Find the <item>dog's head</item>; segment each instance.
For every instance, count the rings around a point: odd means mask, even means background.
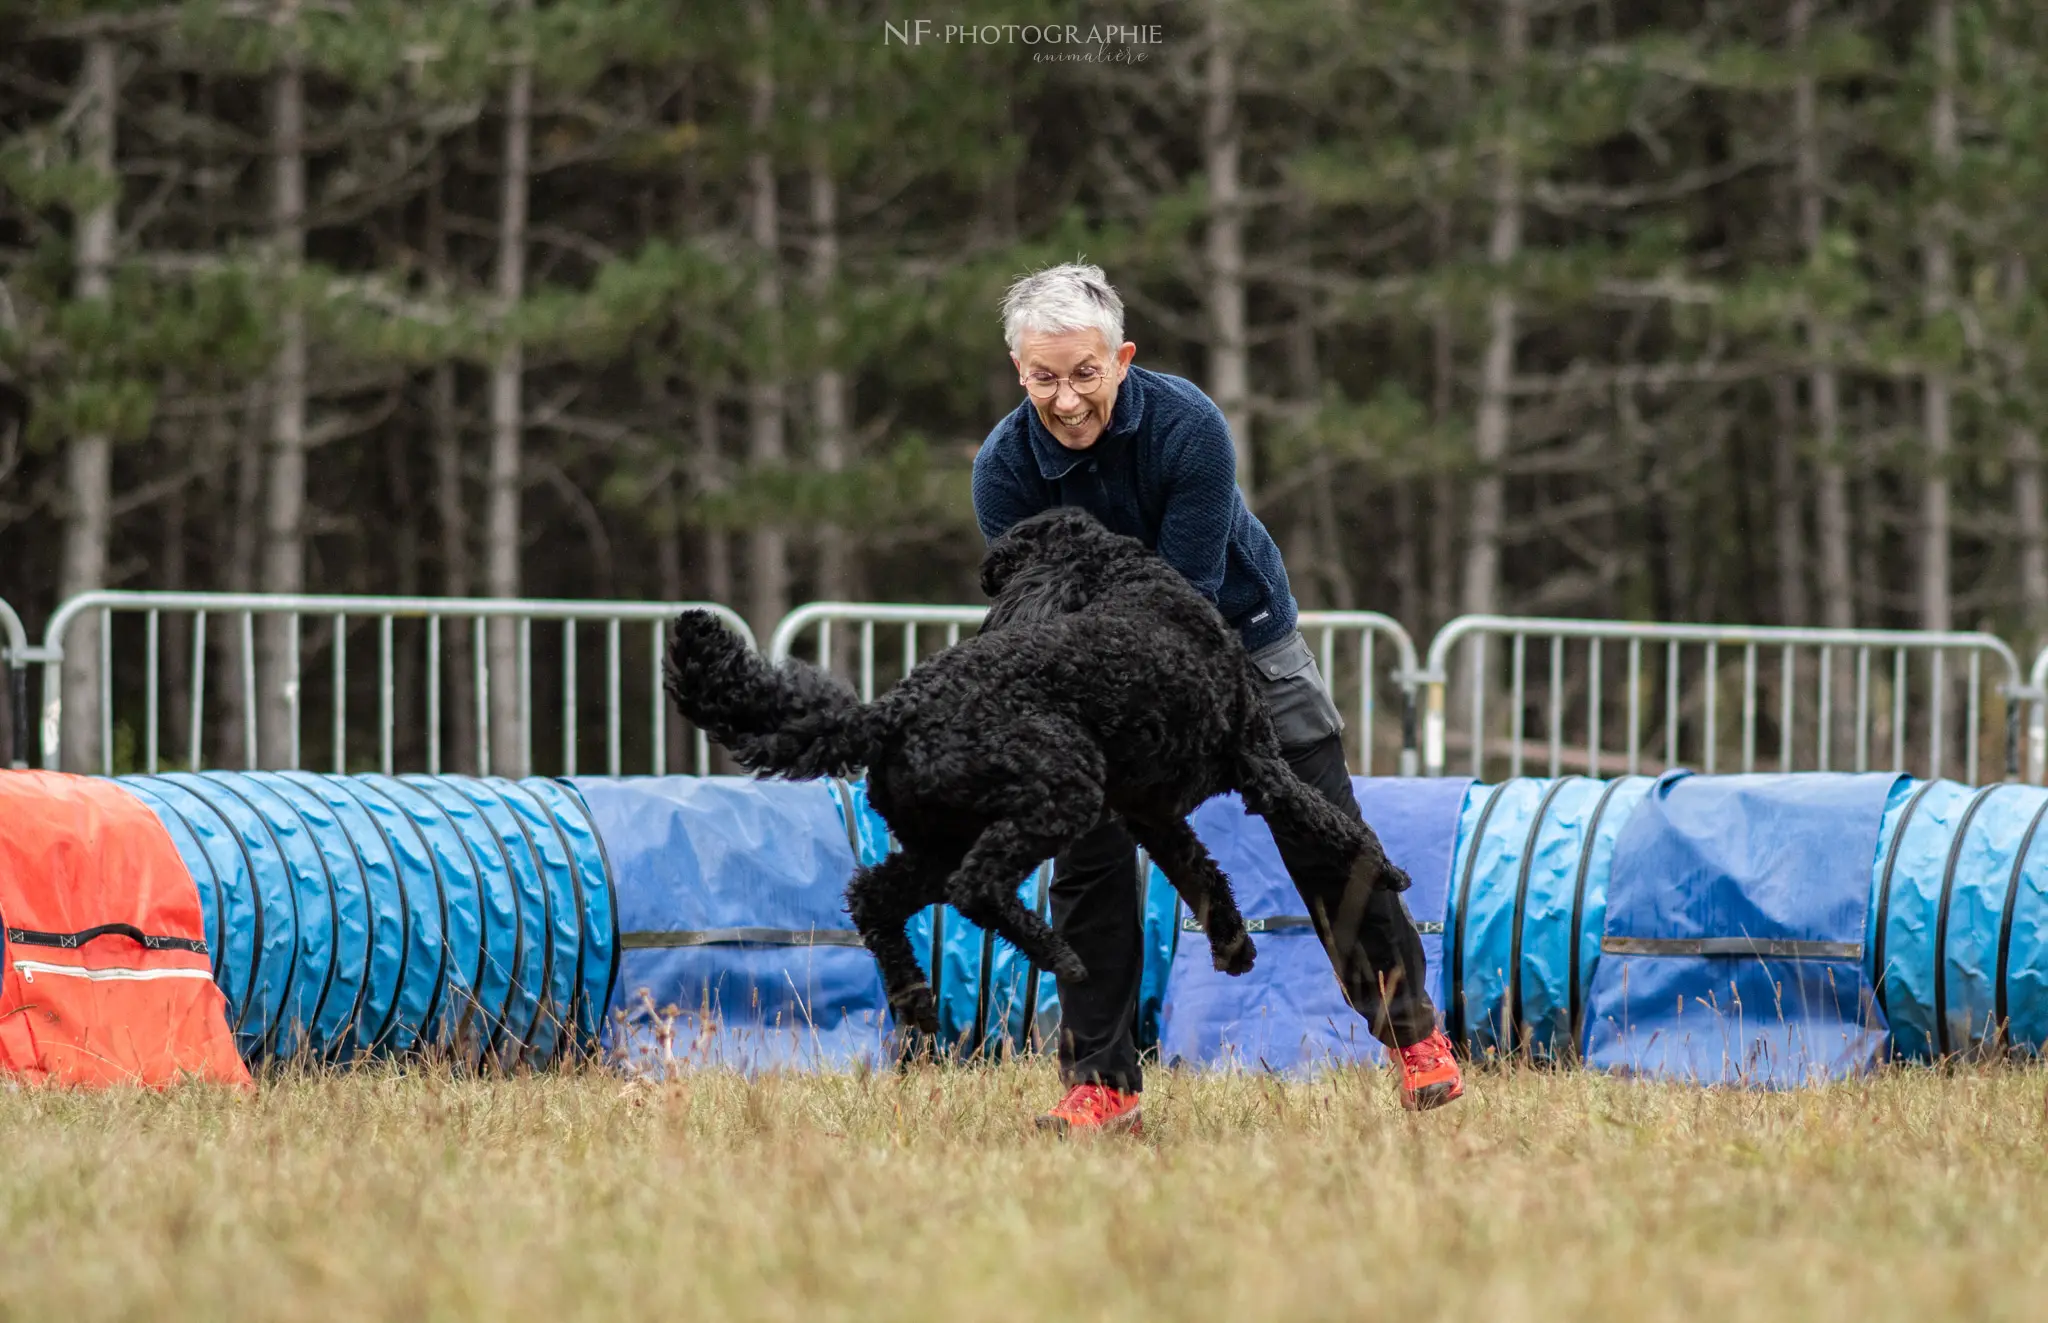
[[[980,583],[992,601],[984,631],[1021,621],[1043,619],[1080,610],[1115,576],[1115,567],[1144,552],[1141,542],[1110,531],[1086,511],[1071,507],[1059,507],[1019,522],[990,545],[981,566]]]

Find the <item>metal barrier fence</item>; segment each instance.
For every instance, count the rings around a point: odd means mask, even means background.
[[[1392,759],[1402,775],[1416,775],[1419,757],[1415,731],[1417,655],[1412,639],[1399,623],[1379,612],[1301,612],[1299,626],[1318,658],[1327,687],[1351,720],[1357,747],[1350,752],[1352,769],[1365,776]],[[779,622],[770,639],[769,657],[776,663],[798,654],[808,635],[812,646],[800,654],[835,673],[845,674],[865,700],[890,686],[931,654],[979,628],[987,609],[974,606],[929,606],[823,602],[800,606]],[[1380,718],[1390,708],[1400,715],[1390,730]],[[893,631],[895,638],[878,641],[878,631]]]
[[[6,677],[6,695],[4,699],[9,711],[8,738],[5,746],[0,748],[0,766],[26,768],[29,742],[29,725],[27,683],[28,668],[32,659],[27,634],[18,614],[4,599],[0,599],[0,670]]]
[[[30,667],[44,666],[40,732],[44,767],[64,762],[63,652],[79,620],[97,620],[96,734],[78,770],[157,769],[167,757],[165,696],[181,728],[181,766],[209,766],[208,735],[247,765],[299,766],[308,748],[336,770],[351,770],[351,747],[375,749],[353,768],[442,770],[448,754],[477,771],[534,771],[536,685],[556,691],[561,774],[579,770],[579,715],[603,709],[603,771],[710,769],[709,741],[669,717],[659,681],[664,625],[684,605],[705,605],[752,642],[747,625],[727,607],[699,604],[95,591],[63,602],[35,648],[15,611],[0,601],[0,656],[7,678],[13,766],[26,766],[31,740]],[[2018,776],[2024,742],[2029,780],[2048,783],[2048,648],[2024,675],[2014,651],[1992,634],[1667,624],[1486,616],[1457,617],[1437,633],[1422,664],[1409,634],[1387,615],[1363,612],[1302,612],[1299,623],[1349,721],[1353,770],[1443,775],[1454,761],[1474,775],[1655,770],[1687,758],[1698,770],[1911,770],[1938,777],[1958,754],[1965,779],[1977,781],[1983,744],[2004,735],[2006,776]],[[769,656],[820,659],[871,699],[928,656],[979,629],[984,607],[824,602],[797,607],[770,636]],[[283,653],[267,668],[254,639],[259,616],[281,621]],[[517,696],[517,717],[493,719],[493,694],[509,682]],[[350,641],[370,633],[376,664],[352,668]],[[304,740],[305,716],[324,701],[325,731]],[[559,631],[560,650],[534,648],[537,625]],[[647,721],[629,725],[624,712],[644,701]],[[374,707],[374,735],[350,721]],[[230,683],[208,688],[208,669],[227,670]],[[325,650],[326,668],[304,665]]]
[[[2031,707],[2029,735],[2031,773],[2029,778],[2036,784],[2048,784],[2048,646],[2044,646],[2033,662],[2029,680]]]
[[[1746,773],[1759,767],[1760,725],[1775,727],[1777,770],[1917,770],[1939,778],[1951,744],[1959,739],[1967,780],[1977,781],[1981,736],[2003,726],[2007,778],[2019,775],[2019,708],[2048,674],[2038,662],[2033,690],[2026,686],[2016,654],[2001,639],[1985,633],[1818,629],[1611,622],[1477,615],[1451,620],[1431,642],[1426,664],[1425,771],[1440,776],[1450,761],[1450,744],[1461,737],[1475,778],[1497,771],[1519,776],[1530,759],[1529,715],[1539,709],[1545,737],[1533,746],[1553,777],[1569,767],[1598,776],[1605,756],[1604,732],[1622,724],[1624,771],[1645,771],[1644,748],[1662,743],[1664,767],[1694,756],[1688,765],[1711,775],[1727,760]],[[1462,703],[1447,702],[1453,651],[1465,646]],[[1547,641],[1548,667],[1532,678],[1527,659],[1530,640]],[[1566,747],[1567,713],[1583,713],[1584,744]],[[1489,655],[1498,644],[1510,652],[1504,678],[1489,679]],[[1488,725],[1491,699],[1505,699],[1505,733]],[[1963,674],[1960,713],[1948,662],[1959,655]],[[1470,720],[1462,732],[1450,730],[1452,709],[1469,704]],[[1918,708],[1908,703],[1916,668],[1926,673]],[[1995,709],[1984,702],[1986,663],[1993,671]],[[1663,665],[1644,666],[1644,648],[1660,646]],[[1583,661],[1566,666],[1567,643],[1583,645]],[[1872,657],[1887,651],[1892,665],[1873,674]],[[1661,721],[1647,733],[1642,719],[1662,708]],[[1688,649],[1701,655],[1689,672],[1684,663]],[[1722,715],[1739,709],[1739,726]],[[1606,686],[1616,670],[1622,683]]]
[[[61,766],[65,717],[61,675],[65,641],[78,621],[97,618],[98,771],[111,774],[118,763],[154,773],[161,763],[166,626],[175,625],[190,649],[176,697],[185,728],[183,767],[206,767],[209,699],[226,729],[238,735],[245,766],[259,765],[259,737],[265,716],[286,726],[279,756],[261,761],[300,767],[304,716],[323,686],[330,719],[324,737],[326,759],[336,773],[352,771],[350,750],[350,691],[374,690],[376,769],[390,774],[403,760],[434,774],[443,770],[444,725],[470,729],[475,772],[519,775],[534,771],[535,625],[544,622],[559,628],[561,648],[551,676],[559,693],[561,775],[575,774],[579,765],[579,703],[593,683],[586,653],[596,654],[603,695],[606,775],[625,770],[627,651],[643,659],[632,686],[646,697],[645,763],[655,775],[666,771],[670,738],[660,673],[665,624],[688,605],[711,610],[753,643],[752,632],[732,610],[715,604],[95,591],[66,600],[52,618],[34,659],[45,663],[42,739],[44,766]],[[209,621],[228,616],[232,632],[214,643],[235,671],[236,688],[208,694]],[[257,616],[279,618],[283,651],[264,676],[254,634]],[[374,628],[374,681],[349,663],[351,633]],[[494,723],[493,686],[510,683],[517,696],[516,715],[500,710]],[[116,695],[142,710],[140,728],[114,721]],[[710,770],[709,742],[696,731],[693,763],[700,774]],[[493,725],[516,742],[516,760],[492,748]],[[307,675],[307,651],[328,653],[326,676]],[[471,621],[469,639],[441,637],[447,621]],[[459,718],[442,703],[444,686],[466,701]],[[467,667],[443,668],[444,650],[467,656]],[[644,626],[645,649],[625,638],[630,625]],[[312,649],[301,646],[307,620],[316,623]],[[116,730],[141,744],[117,752]],[[141,661],[139,681],[116,665]]]

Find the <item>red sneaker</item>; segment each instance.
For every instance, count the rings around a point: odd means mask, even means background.
[[[1443,1106],[1463,1095],[1461,1073],[1449,1041],[1440,1028],[1426,1039],[1402,1049],[1397,1053],[1401,1074],[1401,1099],[1403,1107],[1414,1112]]]
[[[1038,1129],[1056,1132],[1063,1136],[1079,1131],[1092,1133],[1142,1135],[1141,1093],[1123,1092],[1098,1083],[1073,1086],[1057,1106],[1036,1118]]]

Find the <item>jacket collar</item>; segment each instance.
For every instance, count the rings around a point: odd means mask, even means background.
[[[1115,457],[1141,428],[1146,412],[1146,371],[1133,364],[1120,386],[1109,424],[1095,443],[1086,450],[1076,451],[1063,447],[1045,428],[1032,401],[1027,397],[1023,405],[1031,447],[1042,477],[1048,481],[1059,481],[1087,461]]]

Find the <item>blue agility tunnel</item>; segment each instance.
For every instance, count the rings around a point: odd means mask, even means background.
[[[1941,782],[1901,782],[1886,807],[1884,838],[1870,896],[1867,964],[1896,1054],[1917,1060],[2015,1048],[2037,1054],[2048,1041],[2048,830],[2048,789],[2021,785],[1996,785],[1979,789]]]
[[[859,782],[783,783],[734,778],[495,779],[253,772],[118,777],[161,821],[196,883],[214,972],[243,1058],[342,1061],[430,1051],[477,1063],[545,1065],[600,1048],[630,1068],[843,1069],[892,1061],[894,1045],[877,969],[844,915],[845,882],[892,847]],[[1405,898],[1424,935],[1432,993],[1457,1048],[1476,1059],[1511,1054],[1659,1078],[1778,1087],[1846,1075],[1879,1061],[2042,1049],[2048,1034],[2048,790],[2011,784],[1979,788],[1886,775],[1695,776],[1680,772],[1653,779],[1357,779],[1362,811],[1415,882]],[[1176,1066],[1288,1070],[1383,1056],[1347,1005],[1262,823],[1225,796],[1192,817],[1258,931],[1259,964],[1242,980],[1221,976],[1158,869],[1134,856],[1134,903],[1144,911],[1139,1042]],[[1059,1022],[1056,984],[1007,945],[941,906],[915,917],[911,936],[938,999],[943,1048],[957,1057],[1043,1048]],[[1049,864],[1023,882],[1021,899],[1046,914],[1056,880]]]
[[[1899,801],[1904,779],[1890,774],[1698,777],[1682,772],[1659,777],[1620,831],[1611,860],[1601,964],[1590,980],[1584,1059],[1592,1067],[1699,1083],[1789,1086],[1854,1074],[1881,1060],[1886,1036],[1866,958],[1871,876],[1882,851],[1886,818]]]
[[[253,772],[130,776],[118,782],[157,812],[198,885],[216,972],[239,1048],[252,1061],[307,1057],[334,1062],[435,1049],[477,1062],[544,1066],[596,1043],[598,1016],[611,982],[614,951],[611,887],[601,846],[579,797],[556,782],[421,776],[392,777]]]
[[[889,1021],[879,971],[845,915],[844,892],[860,851],[860,824],[841,812],[838,789],[822,784],[681,777],[574,780],[605,843],[618,886],[621,962],[610,996],[603,1039],[609,1055],[631,1071],[657,1074],[694,1065],[750,1070],[845,1069],[884,1062]]]
[[[1463,804],[1444,916],[1446,957],[1438,1002],[1450,1037],[1475,1056],[1514,1050],[1543,1060],[1576,1059],[1583,1035],[1587,992],[1600,961],[1611,862],[1618,834],[1650,787],[1650,778],[1634,777],[1608,781],[1569,777],[1550,780],[1523,778],[1471,789]]]
[[[1236,978],[1214,971],[1208,941],[1186,910],[1177,910],[1179,946],[1172,954],[1160,1034],[1160,1060],[1173,1067],[1259,1069],[1290,1072],[1349,1062],[1382,1063],[1385,1053],[1362,1019],[1350,1008],[1263,819],[1247,813],[1237,795],[1216,798],[1196,811],[1192,824],[1219,865],[1231,878],[1259,951],[1253,970]],[[1463,779],[1353,778],[1354,793],[1391,859],[1411,875],[1411,887],[1404,897],[1420,929],[1434,997],[1441,982],[1442,920],[1458,820],[1470,782]]]

